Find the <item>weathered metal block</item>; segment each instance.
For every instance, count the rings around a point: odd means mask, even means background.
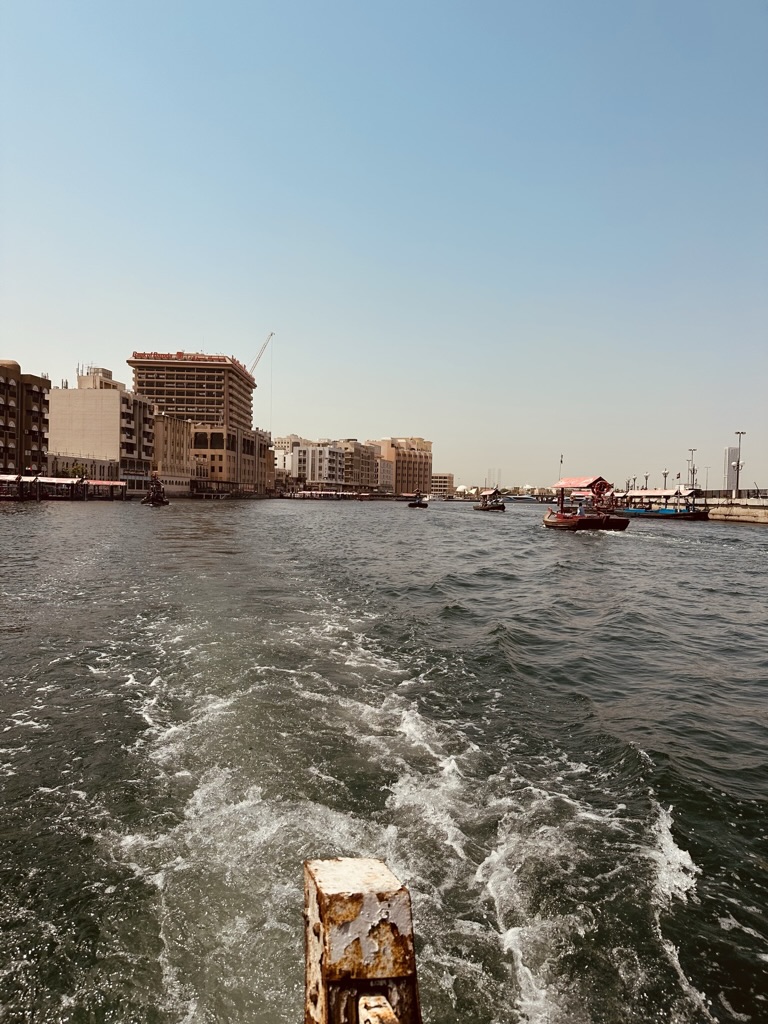
[[[304,866],[305,890],[306,1024],[358,1024],[358,1000],[362,995],[382,995],[388,1000],[401,1024],[420,1024],[411,905],[408,891],[381,861],[370,859],[336,858],[332,860],[307,861]]]

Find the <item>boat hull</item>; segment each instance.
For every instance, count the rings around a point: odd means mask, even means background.
[[[612,513],[588,513],[581,515],[574,513],[559,513],[549,509],[543,520],[544,527],[560,530],[564,532],[573,532],[585,530],[622,531],[628,527],[630,518]]]
[[[408,508],[421,509],[428,509],[428,502],[424,501],[412,501],[408,503]]]
[[[504,512],[505,508],[504,504],[492,505],[484,505],[474,505],[473,509],[477,511],[488,512]]]

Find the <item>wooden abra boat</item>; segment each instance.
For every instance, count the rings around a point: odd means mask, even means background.
[[[165,506],[169,505],[169,501],[165,496],[164,490],[158,478],[154,477],[150,481],[149,490],[141,502],[141,504],[153,507]]]
[[[480,504],[474,504],[473,509],[477,511],[490,512],[505,512],[505,505],[501,493],[497,488],[493,488],[495,489],[482,492]]]
[[[594,511],[580,513],[567,511],[561,512],[549,508],[543,519],[544,526],[566,531],[587,530],[604,530],[621,531],[626,529],[629,524],[629,518],[616,514],[592,512]]]
[[[428,500],[417,491],[414,495],[412,500],[408,502],[408,508],[428,509]]]
[[[558,495],[558,509],[549,508],[543,519],[543,523],[545,527],[571,532],[583,530],[596,530],[623,531],[629,526],[629,518],[616,512],[613,503],[613,488],[603,477],[587,477],[585,478],[564,478],[555,485]],[[577,509],[565,508],[565,489],[580,492]]]

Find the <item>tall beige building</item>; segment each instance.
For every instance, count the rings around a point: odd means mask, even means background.
[[[274,487],[274,460],[269,433],[252,427],[252,398],[256,383],[244,365],[233,357],[179,351],[175,353],[135,352],[127,362],[133,368],[135,389],[152,400],[166,416],[189,421],[191,425],[191,462],[192,490],[197,493],[266,493]]]
[[[411,494],[418,491],[424,494],[430,493],[432,472],[432,442],[419,437],[399,437],[368,441],[368,444],[380,446],[381,457],[393,465],[393,485],[395,494]]]
[[[45,377],[29,374],[23,374],[19,363],[12,360],[0,360],[0,472],[11,475],[36,474],[46,471],[49,442],[49,402],[50,380]]]
[[[84,374],[78,375],[78,389],[55,388],[50,391],[49,453],[60,460],[98,460],[116,465],[119,469],[120,478],[126,480],[128,492],[145,490],[148,485],[154,453],[154,407],[146,398],[128,391],[123,384],[113,379],[111,371],[100,367],[90,367]]]

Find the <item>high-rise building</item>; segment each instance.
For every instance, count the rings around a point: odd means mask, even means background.
[[[46,377],[29,374],[22,374],[20,364],[12,360],[0,360],[0,472],[7,474],[38,474],[47,470],[50,380]]]
[[[169,353],[147,352],[134,352],[132,358],[127,361],[134,374],[134,390],[150,399],[167,414],[199,423],[250,430],[252,426],[252,395],[257,383],[242,363],[233,357],[183,352]]]
[[[166,416],[190,421],[192,429],[193,490],[198,493],[267,492],[274,484],[274,461],[269,433],[252,427],[252,398],[256,383],[244,365],[233,357],[179,351],[175,353],[135,352],[127,362],[134,371],[134,389],[151,399]]]
[[[55,388],[50,391],[50,430],[49,451],[60,467],[95,460],[105,465],[108,479],[113,477],[110,466],[114,467],[114,475],[127,482],[127,492],[144,491],[148,487],[154,454],[154,407],[146,398],[128,391],[124,384],[114,380],[110,370],[98,367],[89,367],[84,374],[78,374],[78,389]]]

